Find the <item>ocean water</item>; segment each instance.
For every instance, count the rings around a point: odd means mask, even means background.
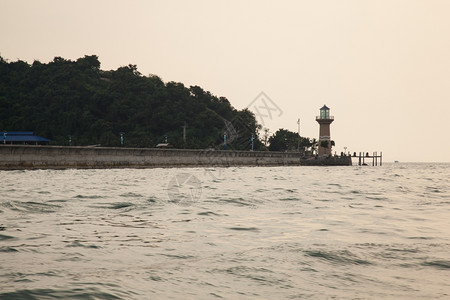
[[[407,164],[397,163],[374,167],[253,167],[158,169],[52,170],[0,171],[0,299],[382,299],[450,299],[450,164]]]

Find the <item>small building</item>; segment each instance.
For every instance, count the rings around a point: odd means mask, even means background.
[[[49,144],[50,140],[39,136],[35,135],[33,131],[13,131],[9,132],[0,132],[0,136],[1,140],[0,143],[7,144],[16,144],[37,145],[45,145]]]

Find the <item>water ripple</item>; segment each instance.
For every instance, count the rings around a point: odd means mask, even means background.
[[[447,299],[450,286],[446,275],[450,268],[448,213],[450,208],[449,193],[450,164],[387,164],[382,167],[320,168],[316,167],[250,168],[214,168],[216,178],[201,168],[181,169],[51,170],[22,171],[2,173],[0,189],[0,299],[209,299],[213,298],[236,299],[345,299],[350,298],[373,299]],[[193,175],[201,181],[202,195],[183,205],[169,202],[168,185],[181,172]]]

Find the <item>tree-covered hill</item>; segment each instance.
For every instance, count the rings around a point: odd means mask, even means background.
[[[217,97],[197,86],[185,87],[182,83],[172,82],[165,83],[157,76],[144,76],[138,72],[136,65],[129,65],[110,71],[102,71],[97,56],[91,55],[72,61],[57,57],[47,64],[34,61],[32,65],[22,61],[9,62],[0,57],[0,130],[11,131],[30,130],[41,136],[51,139],[53,145],[67,145],[71,135],[72,145],[85,145],[100,144],[104,146],[120,146],[120,133],[123,133],[125,147],[152,147],[166,140],[176,148],[221,148],[223,144],[223,134],[227,134],[227,149],[249,149],[251,136],[258,137],[259,126],[253,113],[247,110],[236,110],[225,97]],[[254,149],[264,149],[263,144],[256,137]],[[182,135],[184,125],[185,129],[185,142]]]

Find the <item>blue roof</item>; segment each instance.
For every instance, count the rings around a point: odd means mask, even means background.
[[[329,108],[325,105],[319,110],[329,110]]]
[[[12,132],[7,132],[6,131],[7,135],[13,135],[15,136],[22,135],[20,136],[25,135],[34,135],[34,132],[32,131],[10,131]],[[2,136],[4,132],[0,132],[0,133]]]
[[[34,135],[34,131],[14,131],[10,132],[6,132],[6,142],[50,142],[50,140],[39,136]],[[0,140],[4,140],[4,132],[0,132]]]

